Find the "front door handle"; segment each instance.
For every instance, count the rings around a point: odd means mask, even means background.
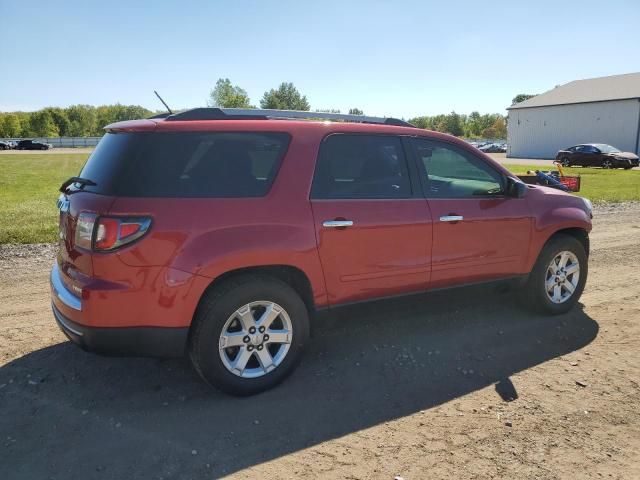
[[[353,226],[353,221],[349,220],[327,220],[329,221],[324,221],[322,225],[326,228],[343,228]]]
[[[442,216],[440,217],[440,221],[445,222],[455,222],[462,221],[464,217],[460,215],[445,215],[447,216]]]

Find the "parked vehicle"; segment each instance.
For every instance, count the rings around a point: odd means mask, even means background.
[[[292,372],[309,340],[310,323],[317,312],[351,303],[488,281],[506,281],[518,287],[524,304],[550,316],[569,311],[579,299],[587,279],[591,202],[558,190],[524,183],[488,156],[453,136],[414,128],[401,120],[334,114],[212,108],[192,110],[156,119],[113,123],[79,174],[60,186],[60,251],[51,273],[53,313],[66,337],[88,350],[114,354],[172,356],[188,354],[197,372],[210,384],[233,394],[249,395],[271,388]],[[290,120],[310,115],[340,122]]]
[[[557,152],[556,159],[566,167],[575,165],[582,166],[589,166],[600,167],[608,169],[613,168],[620,168],[629,169],[639,166],[639,157],[633,153],[629,152],[622,152],[616,148],[605,144],[579,144]]]
[[[17,143],[15,148],[19,150],[47,150],[52,148],[51,144],[46,143],[35,140],[22,140]]]
[[[487,144],[481,147],[479,147],[480,150],[486,153],[502,153],[506,152],[506,146],[505,146],[501,144],[497,144],[493,143],[495,144]]]
[[[10,142],[9,141],[1,140],[0,141],[0,150],[8,150],[12,148],[12,146]]]

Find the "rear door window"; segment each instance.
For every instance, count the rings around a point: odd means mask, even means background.
[[[312,199],[365,199],[388,198],[408,198],[412,195],[406,159],[400,137],[384,135],[368,135],[334,134],[327,137],[321,144],[312,190]]]
[[[289,142],[289,135],[283,133],[196,132],[157,133],[107,133],[83,168],[80,176],[98,183],[95,187],[84,187],[89,191],[102,194],[137,197],[258,197],[266,195],[274,179]]]

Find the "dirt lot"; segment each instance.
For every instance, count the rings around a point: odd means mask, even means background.
[[[493,478],[640,478],[640,203],[598,208],[592,238],[592,264],[583,306],[559,318],[545,318],[520,311],[509,294],[482,287],[349,309],[319,323],[307,356],[298,371],[281,387],[253,398],[237,399],[220,394],[202,384],[185,361],[105,358],[85,353],[68,343],[54,325],[49,308],[48,269],[55,250],[49,246],[0,247],[0,479],[114,479],[209,478],[230,475],[240,478],[380,478],[384,479]]]

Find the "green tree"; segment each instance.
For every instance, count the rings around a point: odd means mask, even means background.
[[[364,115],[364,112],[361,110],[357,108],[350,108],[349,110],[349,114],[354,115]]]
[[[66,110],[56,107],[48,107],[42,111],[48,112],[51,116],[58,132],[58,136],[69,136],[70,124]]]
[[[142,106],[114,104],[116,105],[104,105],[96,108],[96,118],[95,129],[92,134],[98,136],[104,133],[104,127],[112,123],[121,121],[139,119],[148,117],[153,113]]]
[[[444,115],[442,119],[440,119],[436,126],[437,130],[441,132],[448,133],[455,136],[461,136],[463,133],[463,128],[461,119],[460,115],[453,111],[448,115]]]
[[[226,108],[255,108],[250,104],[250,100],[246,91],[239,87],[232,84],[228,78],[220,78],[216,83],[215,87],[210,93],[210,97],[208,103],[211,106]]]
[[[31,136],[44,137],[54,137],[59,136],[59,130],[50,111],[46,110],[39,110],[41,111],[34,112],[30,115],[29,124],[29,128]]]
[[[93,135],[96,129],[96,111],[95,107],[88,105],[74,105],[67,108],[67,116],[70,122],[69,131],[69,136],[89,136]]]
[[[277,89],[272,89],[264,93],[264,94],[260,102],[261,108],[266,109],[300,110],[305,111],[310,111],[310,105],[305,96],[301,95],[292,83],[283,82]]]
[[[0,137],[9,138],[15,137],[19,137],[21,133],[21,126],[19,116],[13,113],[2,114],[2,116],[0,119]]]
[[[504,117],[498,115],[491,126],[486,128],[482,131],[482,135],[486,138],[495,139],[503,139],[507,137],[506,123]]]
[[[534,94],[517,94],[512,100],[512,105],[519,103],[534,97],[537,96]]]

